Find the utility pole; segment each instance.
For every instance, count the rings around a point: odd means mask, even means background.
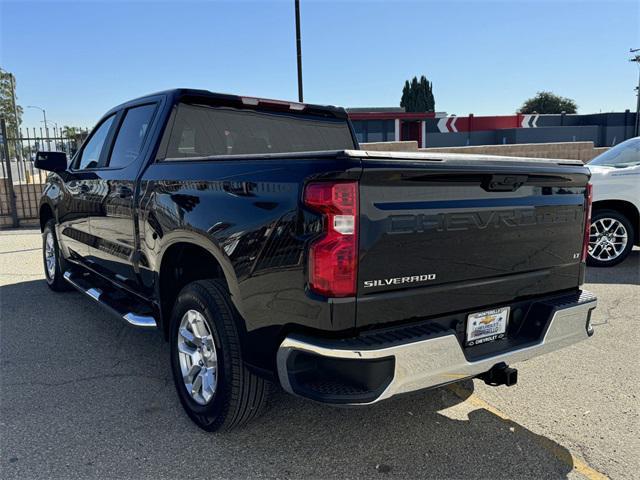
[[[298,89],[298,98],[299,102],[303,103],[303,94],[302,71],[302,57],[301,44],[300,21],[300,9],[299,0],[295,0],[295,11],[296,33],[297,62]]]
[[[634,137],[640,136],[640,54],[637,52],[640,52],[640,48],[636,49],[630,49],[630,53],[635,54],[629,61],[637,63],[639,68],[638,82],[638,86],[636,88],[637,101],[636,110],[636,114],[634,132]]]

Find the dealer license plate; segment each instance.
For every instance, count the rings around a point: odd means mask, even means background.
[[[469,314],[467,319],[466,340],[466,345],[471,346],[504,338],[508,322],[510,307],[504,307],[491,310]]]

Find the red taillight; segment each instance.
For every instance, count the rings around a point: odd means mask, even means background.
[[[585,210],[585,227],[583,245],[582,256],[581,261],[586,262],[587,258],[590,234],[592,203],[593,194],[592,191],[592,184],[588,183],[586,187],[585,196],[585,203],[586,201]]]
[[[306,206],[323,214],[324,234],[321,238],[311,244],[309,252],[309,282],[311,290],[322,295],[330,297],[343,297],[354,296],[356,292],[357,262],[358,250],[358,182],[319,182],[307,184],[304,194],[304,202]]]

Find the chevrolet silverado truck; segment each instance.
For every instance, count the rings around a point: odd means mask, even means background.
[[[518,372],[509,365],[573,344],[592,335],[590,318],[597,299],[582,288],[589,237],[590,196],[589,171],[578,161],[419,153],[391,153],[360,150],[346,112],[340,108],[176,89],[133,100],[107,112],[69,163],[63,152],[38,152],[35,166],[50,172],[40,205],[45,281],[54,292],[74,287],[134,327],[157,329],[170,344],[170,364],[179,398],[191,420],[208,431],[227,430],[249,421],[262,410],[273,382],[297,396],[334,405],[367,405],[396,395],[473,378],[495,385],[513,385]]]

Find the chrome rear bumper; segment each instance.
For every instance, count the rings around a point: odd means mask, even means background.
[[[339,342],[332,346],[327,346],[326,341],[313,342],[307,337],[300,337],[293,335],[286,337],[279,348],[277,356],[278,375],[283,388],[290,393],[301,395],[292,383],[288,363],[290,356],[296,352],[302,352],[330,359],[372,360],[392,357],[394,361],[392,379],[372,399],[338,402],[342,404],[371,404],[398,394],[438,386],[482,374],[501,363],[510,364],[527,360],[571,345],[590,337],[587,324],[592,310],[596,307],[597,300],[585,291],[586,299],[572,304],[563,304],[555,310],[541,341],[532,345],[498,354],[476,361],[468,361],[458,340],[453,332],[424,340],[400,344],[385,348],[344,349]]]

